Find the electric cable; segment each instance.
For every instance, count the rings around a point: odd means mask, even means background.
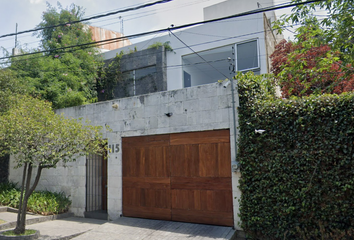
[[[81,22],[99,18],[105,17],[125,12],[132,11],[140,9],[145,8],[159,4],[165,3],[173,1],[174,0],[161,0],[159,1],[154,2],[146,4],[145,4],[135,7],[133,7],[104,14],[90,17],[75,21],[50,26],[37,28],[29,30],[22,31],[17,33],[13,33],[2,35],[0,37],[1,38],[18,35],[22,34],[27,33],[38,31],[50,28],[56,28],[54,27],[64,26],[68,24],[73,24]]]
[[[64,47],[48,50],[37,51],[37,52],[18,55],[16,57],[36,54],[48,52],[52,51],[61,50],[67,49],[75,47],[85,46],[117,40],[129,38],[134,38],[142,36],[160,33],[190,27],[204,24],[209,23],[216,22],[228,19],[240,17],[260,13],[267,11],[272,11],[284,8],[292,7],[306,4],[315,2],[326,1],[324,0],[309,0],[305,2],[293,3],[285,5],[268,7],[262,8],[241,13],[229,16],[203,21],[177,26],[156,30],[135,34],[128,36],[120,37],[109,39],[82,44],[75,45]],[[0,60],[11,58],[15,56],[10,56],[8,57],[4,57],[0,58]],[[162,0],[165,1],[173,1],[171,0]]]
[[[203,58],[200,54],[196,52],[182,40],[177,36],[170,30],[169,31],[170,33],[182,43],[188,48],[195,54],[205,62],[219,73],[225,77],[226,78],[228,78],[225,74],[221,72],[216,68],[214,66],[207,62],[207,60]]]

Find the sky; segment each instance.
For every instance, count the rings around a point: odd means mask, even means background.
[[[123,32],[126,36],[134,34],[153,30],[166,28],[173,24],[176,26],[203,20],[203,8],[226,0],[173,0],[173,1],[157,5],[147,8],[89,21],[89,24],[95,26],[104,28],[119,32],[121,32],[122,28],[121,19],[123,19]],[[14,33],[16,29],[16,22],[18,25],[18,32],[35,28],[41,21],[42,13],[46,10],[47,2],[53,6],[57,6],[57,0],[0,0],[0,36],[5,34]],[[85,9],[85,17],[93,16],[153,2],[157,0],[59,0],[60,4],[65,8],[73,3]],[[18,35],[18,41],[21,45],[25,45],[29,48],[37,48],[40,40],[31,33]],[[0,38],[0,46],[10,52],[15,44],[15,36]],[[275,11],[278,17],[283,14],[290,13],[290,9]],[[275,4],[285,3],[291,0],[275,0]],[[291,37],[291,33],[285,31],[285,38]],[[133,43],[144,40],[145,39],[133,39]],[[4,52],[0,49],[0,58]]]

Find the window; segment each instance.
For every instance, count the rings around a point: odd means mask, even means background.
[[[187,87],[191,87],[191,75],[188,73],[184,71],[184,85],[185,89]]]
[[[257,38],[252,40],[238,43],[221,47],[203,51],[183,56],[182,55],[183,71],[183,81],[184,87],[194,86],[216,82],[219,80],[223,80],[230,77],[229,63],[228,60],[229,57],[233,58],[233,51],[235,51],[236,64],[235,62],[236,69],[234,70],[243,72],[252,71],[256,74],[260,74],[260,70],[258,44]]]
[[[251,70],[257,73],[260,67],[259,65],[258,44],[258,40],[247,41],[249,42],[237,43],[236,46],[236,70],[239,71],[249,71]]]
[[[229,68],[228,57],[232,57],[232,49],[233,45],[229,45],[227,46],[221,47],[200,52],[197,54],[191,54],[182,56],[183,70],[183,79],[184,87],[196,86],[199,85],[217,82],[219,80],[224,80],[230,76],[230,72]]]

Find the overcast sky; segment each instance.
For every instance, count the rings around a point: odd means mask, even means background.
[[[90,21],[90,25],[96,26],[120,32],[121,26],[119,16],[123,18],[123,31],[126,36],[129,35],[152,30],[166,28],[173,24],[177,26],[192,22],[203,21],[203,8],[223,1],[225,0],[174,0],[170,2],[139,10]],[[57,7],[57,0],[0,0],[0,35],[2,35],[15,32],[17,22],[18,24],[18,31],[33,29],[40,23],[42,14],[46,9],[46,2]],[[156,1],[156,0],[63,0],[59,1],[64,8],[73,3],[85,8],[85,17],[101,14]],[[32,36],[32,33],[18,35],[18,41],[21,44],[28,44],[28,48],[34,48],[38,46],[39,39]],[[10,51],[14,47],[15,37],[0,38],[0,46]],[[290,9],[276,12],[277,17],[291,10]],[[275,0],[276,5],[277,4],[291,1],[283,0]],[[142,39],[136,39],[132,42],[136,42]],[[1,50],[0,57],[3,55]]]

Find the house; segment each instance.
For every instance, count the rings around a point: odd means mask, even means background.
[[[91,26],[87,25],[87,27],[91,30],[92,36],[92,40],[95,41],[99,41],[106,40],[114,38],[124,37],[125,36],[121,33],[106,29],[94,26]],[[101,43],[98,47],[102,53],[103,52],[104,52],[119,48],[126,46],[131,45],[131,43],[128,38],[124,38],[122,41],[116,42],[110,42],[107,44],[101,45]]]
[[[126,85],[115,88],[115,99],[87,105],[57,110],[58,114],[90,121],[93,125],[110,126],[112,132],[104,130],[104,136],[108,141],[109,154],[107,161],[97,155],[79,159],[65,168],[61,166],[43,172],[38,188],[64,192],[72,197],[71,211],[78,216],[92,216],[93,214],[106,213],[105,218],[114,219],[125,216],[190,222],[231,226],[240,229],[238,216],[240,192],[237,185],[241,174],[237,171],[236,151],[238,99],[230,85],[216,82],[231,77],[228,58],[235,59],[236,71],[253,71],[257,74],[269,72],[268,56],[277,39],[269,26],[269,18],[274,17],[274,13],[253,15],[206,24],[187,29],[157,38],[103,53],[105,60],[113,59],[120,51],[127,53],[122,59],[121,65]],[[229,1],[204,9],[206,19],[229,13],[231,2],[246,2],[235,0]],[[169,42],[173,51],[165,51],[164,47],[145,49],[154,42]],[[14,162],[10,161],[10,180],[19,182],[20,169],[12,169]],[[247,1],[247,3],[233,14],[258,7],[257,1]],[[237,114],[234,119],[233,109]]]
[[[256,74],[270,73],[270,65],[269,56],[274,50],[276,43],[283,37],[275,33],[271,27],[271,22],[275,20],[275,12],[265,12],[242,17],[229,19],[196,26],[178,31],[128,46],[103,53],[103,57],[106,61],[110,61],[118,54],[123,52],[124,54],[121,60],[121,70],[125,79],[116,86],[115,98],[131,96],[159,91],[172,90],[216,82],[230,77],[228,58],[235,59],[235,71],[252,71]],[[204,9],[204,20],[208,20],[228,16],[266,6],[273,5],[271,1],[266,1],[262,4],[255,0],[249,1],[229,0]],[[155,85],[155,90],[150,87],[134,92],[134,86],[145,85],[137,83],[141,80],[146,82],[146,78]],[[167,43],[171,51],[146,49],[157,43],[163,44]],[[126,89],[125,94],[119,92],[128,82],[131,86]]]

